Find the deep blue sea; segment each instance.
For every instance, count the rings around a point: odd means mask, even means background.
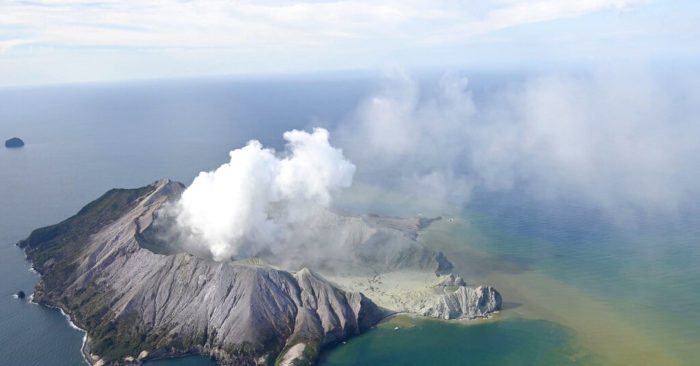
[[[397,318],[322,354],[322,365],[508,364],[513,365],[572,364],[700,364],[700,218],[691,214],[679,218],[625,226],[609,223],[605,216],[593,210],[565,204],[545,204],[518,194],[502,195],[482,193],[466,207],[446,208],[456,219],[453,226],[444,221],[433,227],[427,237],[447,252],[470,282],[494,284],[502,293],[507,306],[498,320],[473,325]],[[18,289],[30,294],[38,279],[15,244],[35,228],[60,222],[112,187],[137,187],[167,177],[189,184],[198,171],[213,169],[227,160],[228,151],[253,138],[279,149],[283,143],[281,133],[292,128],[332,127],[348,116],[376,84],[370,76],[333,77],[250,80],[183,80],[0,89],[0,140],[20,136],[27,145],[19,149],[0,148],[0,350],[5,365],[79,365],[83,363],[79,350],[84,334],[72,328],[60,312],[11,297]],[[152,365],[209,365],[209,359],[196,358],[156,361]],[[475,88],[488,90],[490,79],[476,80]],[[401,324],[401,331],[393,331],[393,324]]]

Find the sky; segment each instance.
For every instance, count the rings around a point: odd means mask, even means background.
[[[397,66],[407,68],[454,68],[467,67],[485,69],[634,61],[655,62],[697,62],[700,45],[700,2],[689,0],[654,1],[650,0],[465,0],[292,1],[156,0],[122,1],[77,0],[3,0],[0,4],[0,87],[22,85],[226,75],[263,75],[345,70],[380,69]]]

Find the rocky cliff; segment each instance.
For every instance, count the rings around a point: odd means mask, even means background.
[[[500,295],[493,287],[487,286],[481,286],[474,288],[463,286],[459,286],[451,291],[446,289],[444,293],[433,297],[422,305],[415,312],[424,316],[445,319],[470,319],[488,316],[492,312],[500,310],[502,300]]]

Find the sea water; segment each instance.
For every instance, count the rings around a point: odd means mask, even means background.
[[[373,364],[423,365],[426,359],[434,359],[437,364],[502,364],[539,365],[543,364],[688,365],[700,364],[700,256],[700,220],[692,213],[679,217],[664,217],[621,223],[602,213],[564,203],[555,204],[524,199],[516,193],[506,199],[483,193],[465,209],[414,203],[410,210],[441,212],[444,218],[434,223],[421,235],[425,244],[446,253],[455,265],[455,270],[472,285],[486,284],[495,286],[503,295],[504,310],[487,324],[465,321],[439,322],[411,319],[415,327],[401,327],[393,333],[393,326],[369,332],[351,341],[333,348],[324,354],[322,365]],[[387,193],[376,210],[404,203],[401,198]]]
[[[409,364],[700,364],[700,244],[700,223],[693,214],[639,225],[615,225],[602,214],[581,208],[523,200],[516,194],[509,196],[480,194],[465,208],[445,207],[439,212],[452,220],[440,220],[423,235],[428,244],[446,252],[470,284],[494,284],[502,293],[506,308],[491,322],[444,322],[399,317],[388,320],[367,333],[323,352],[322,365]],[[79,350],[84,334],[72,328],[60,312],[11,297],[18,289],[30,294],[38,279],[14,243],[27,236],[32,229],[61,221],[112,187],[139,187],[166,176],[189,184],[198,171],[213,169],[227,160],[227,152],[253,138],[280,149],[282,132],[291,128],[330,127],[347,116],[372,87],[372,80],[331,78],[314,79],[177,81],[0,89],[0,138],[19,136],[27,143],[22,149],[0,149],[0,330],[1,364],[32,365],[78,365],[84,362]],[[382,204],[393,208],[395,214],[413,215],[421,209],[389,197]],[[212,363],[204,357],[153,362],[162,365],[203,365]],[[376,212],[383,213],[390,208],[376,206]]]
[[[322,355],[320,365],[348,366],[353,365],[505,365],[580,365],[601,364],[599,357],[578,344],[573,332],[555,323],[542,320],[509,319],[468,325],[423,319],[403,319],[397,318],[384,322],[364,335],[338,345]]]

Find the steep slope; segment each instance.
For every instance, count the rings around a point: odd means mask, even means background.
[[[183,253],[168,255],[157,254],[140,246],[137,238],[152,222],[154,212],[171,197],[177,197],[184,188],[180,183],[163,180],[143,188],[131,190],[111,190],[62,223],[37,230],[19,244],[43,277],[35,289],[34,300],[47,305],[61,307],[76,324],[88,332],[87,356],[94,364],[112,363],[192,353],[210,354],[223,364],[271,364],[279,358],[291,363],[283,354],[297,344],[303,344],[296,361],[312,362],[321,346],[359,333],[378,321],[382,315],[380,309],[360,293],[346,293],[305,268],[295,274],[263,265],[215,262]]]

